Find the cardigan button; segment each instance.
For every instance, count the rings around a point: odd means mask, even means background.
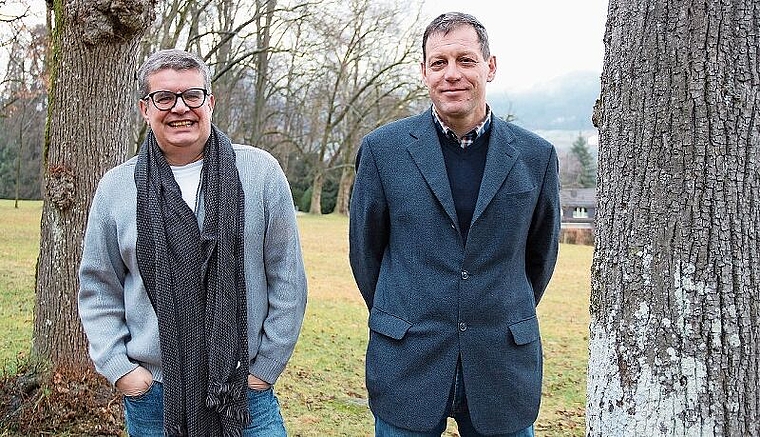
[[[463,332],[466,331],[467,327],[466,323],[464,322],[459,322],[458,326],[459,330]]]
[[[469,273],[465,270],[464,269],[461,273],[461,277],[463,280],[467,280],[469,277]]]

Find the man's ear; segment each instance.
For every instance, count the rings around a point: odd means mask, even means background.
[[[149,121],[148,114],[148,106],[146,101],[141,99],[138,104],[139,106],[139,110],[140,114],[147,123]]]
[[[497,67],[496,61],[496,57],[492,55],[489,59],[488,62],[489,72],[487,77],[487,81],[490,82],[494,79]]]
[[[427,87],[427,70],[425,62],[424,61],[420,63],[420,66],[421,78],[425,86]]]

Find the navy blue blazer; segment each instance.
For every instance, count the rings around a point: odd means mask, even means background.
[[[423,113],[381,127],[364,137],[357,158],[357,173],[350,206],[350,263],[356,282],[369,310],[370,335],[366,359],[366,383],[372,412],[395,426],[418,431],[431,430],[444,415],[458,360],[461,358],[464,382],[473,425],[483,434],[515,432],[532,424],[538,415],[542,376],[542,353],[536,307],[551,277],[557,257],[560,216],[557,155],[552,145],[538,136],[495,117],[492,122],[485,169],[466,245],[462,240],[443,156],[430,109]]]

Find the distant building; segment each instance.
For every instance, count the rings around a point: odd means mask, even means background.
[[[589,229],[593,228],[596,212],[596,188],[565,188],[560,191],[560,198],[562,214],[562,228],[584,228]]]

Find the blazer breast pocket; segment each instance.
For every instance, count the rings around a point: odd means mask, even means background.
[[[524,206],[532,204],[537,199],[540,184],[522,162],[518,162],[504,181],[499,191],[499,196],[502,202],[519,206]]]
[[[534,184],[529,181],[525,180],[521,180],[511,184],[507,180],[507,184],[505,185],[503,194],[504,196],[520,198],[519,197],[529,196],[537,189],[537,185]]]
[[[509,222],[516,232],[524,226],[529,226],[532,216],[532,212],[538,199],[539,191],[537,186],[530,184],[530,181],[520,181],[523,183],[516,186],[505,186],[500,193],[497,194],[489,205],[485,220],[491,220],[495,223]]]
[[[377,333],[396,340],[400,340],[404,337],[411,326],[409,322],[379,309],[373,306],[370,312],[369,321],[369,328],[373,331]]]

